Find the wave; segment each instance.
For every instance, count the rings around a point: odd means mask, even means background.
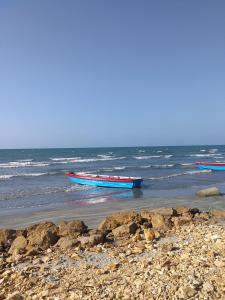
[[[153,158],[159,158],[162,156],[160,155],[151,155],[149,156],[134,156],[135,159],[140,160],[148,159]]]
[[[188,156],[193,157],[211,157],[215,155],[216,154],[212,153],[210,154],[191,154]]]
[[[16,177],[36,177],[46,175],[54,175],[58,173],[56,172],[43,172],[41,173],[28,173],[14,174],[0,175],[0,180],[5,180],[10,179]]]
[[[25,161],[11,161],[13,162],[4,163],[0,163],[0,168],[12,168],[29,167],[40,167],[49,166],[50,164],[46,162],[41,162]]]
[[[195,164],[193,163],[182,163],[179,165],[184,166],[193,166]]]
[[[156,177],[150,177],[146,179],[155,180],[167,179],[179,176],[192,175],[204,173],[210,173],[213,171],[209,170],[197,170],[193,171],[189,171],[180,173],[171,174],[166,176]]]
[[[173,155],[166,155],[163,157],[168,158],[173,157]]]
[[[80,157],[61,157],[57,158],[50,158],[50,160],[55,161],[68,161],[73,160],[80,159]]]
[[[73,161],[70,162],[79,163],[93,162],[100,161],[104,161],[119,160],[125,159],[127,157],[102,157],[98,158],[89,158],[77,159]]]
[[[144,165],[139,167],[142,168],[170,168],[175,166],[175,164],[152,164],[154,165],[150,164],[152,165]]]
[[[147,151],[145,150],[138,150],[139,153],[143,153]]]

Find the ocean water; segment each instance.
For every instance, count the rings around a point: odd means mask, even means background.
[[[225,172],[213,172],[196,169],[193,162],[198,161],[225,161],[225,146],[214,146],[157,147],[137,147],[115,148],[55,149],[0,150],[0,217],[22,213],[30,213],[64,209],[70,209],[88,212],[89,207],[95,206],[95,212],[118,207],[122,205],[128,208],[132,204],[141,207],[142,203],[157,204],[157,199],[171,199],[179,204],[180,199],[185,197],[191,201],[196,191],[202,188],[215,185],[225,192]],[[143,188],[135,190],[130,190],[82,186],[70,182],[63,174],[68,171],[85,172],[122,176],[139,176],[144,177]]]

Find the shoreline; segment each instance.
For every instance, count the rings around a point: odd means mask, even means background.
[[[55,299],[118,299],[131,300],[182,299],[222,299],[225,295],[225,210],[215,210],[208,212],[201,212],[198,208],[182,207],[162,207],[153,209],[144,209],[138,212],[132,211],[122,211],[108,215],[93,229],[89,229],[82,220],[62,221],[56,225],[51,222],[38,223],[21,230],[0,229],[0,299],[16,300]]]
[[[58,207],[50,207],[46,209],[38,209],[38,211],[26,209],[23,208],[19,209],[12,209],[2,210],[0,214],[0,228],[22,228],[39,222],[50,221],[58,223],[62,220],[68,220],[77,219],[82,220],[90,227],[96,227],[100,220],[112,213],[123,210],[132,210],[139,211],[143,209],[152,209],[160,207],[176,207],[180,206],[195,207],[203,211],[215,209],[225,209],[225,195],[217,196],[201,198],[195,196],[185,197],[178,197],[170,198],[160,197],[144,198],[144,199],[121,201],[123,200],[112,201],[108,201],[104,203],[99,203],[87,206],[80,206],[71,204],[66,206]]]

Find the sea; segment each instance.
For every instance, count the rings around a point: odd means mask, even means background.
[[[0,224],[6,224],[8,219],[12,222],[21,214],[20,223],[31,216],[36,216],[35,220],[44,219],[46,212],[50,213],[54,211],[54,219],[58,216],[64,217],[68,215],[77,217],[82,216],[93,223],[96,217],[116,210],[148,207],[192,205],[208,208],[225,207],[224,196],[219,200],[204,200],[195,198],[195,192],[200,189],[211,186],[216,186],[225,193],[225,172],[215,172],[197,169],[193,162],[204,161],[225,162],[225,146],[217,145],[205,146],[130,147],[112,148],[77,148],[0,150]],[[105,188],[79,185],[71,182],[63,174],[68,171],[123,176],[140,176],[144,179],[142,188],[131,190],[112,188]]]

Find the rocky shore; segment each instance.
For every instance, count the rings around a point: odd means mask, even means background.
[[[51,222],[40,223],[24,229],[0,229],[0,299],[20,300],[25,299],[128,299],[225,299],[225,210],[216,210],[209,212],[201,212],[197,209],[193,209],[185,207],[169,208],[147,209],[139,212],[125,211],[115,213],[103,219],[97,229],[90,229],[80,220],[62,221],[57,225]]]

